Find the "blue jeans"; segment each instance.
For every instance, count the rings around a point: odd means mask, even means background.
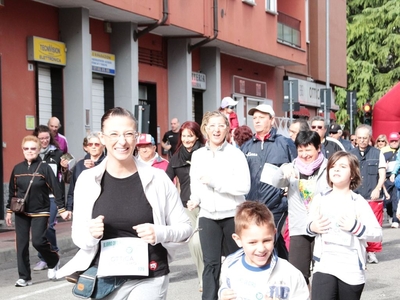
[[[400,194],[400,190],[397,190],[397,198],[396,196],[393,200],[392,198],[392,203],[393,217],[392,222],[396,222],[400,223],[400,221],[397,217],[396,215],[399,201]]]
[[[60,251],[59,250],[57,243],[55,225],[57,224],[57,220],[56,219],[58,211],[57,207],[55,203],[55,199],[54,197],[50,197],[50,215],[48,223],[48,227],[46,232],[46,236],[51,245],[51,249],[56,252]],[[40,253],[38,253],[38,258],[39,256],[40,260],[45,261]]]

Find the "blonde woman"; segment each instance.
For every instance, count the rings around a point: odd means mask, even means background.
[[[238,247],[232,237],[235,230],[234,225],[234,216],[238,205],[245,201],[245,195],[250,191],[250,175],[248,165],[244,154],[237,148],[227,142],[227,136],[231,127],[227,117],[219,111],[205,113],[200,130],[208,138],[205,146],[193,152],[190,171],[191,189],[190,199],[187,203],[188,210],[192,210],[199,206],[199,226],[202,230],[199,233],[201,246],[203,254],[204,269],[203,274],[203,292],[202,299],[216,300],[218,296],[222,249],[224,249],[226,256],[238,250]]]
[[[386,135],[384,134],[382,134],[378,136],[375,143],[375,147],[381,150],[384,147],[388,145],[388,141]]]

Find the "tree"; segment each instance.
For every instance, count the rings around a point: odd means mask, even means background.
[[[348,85],[347,90],[353,90],[357,91],[357,100],[358,114],[356,120],[355,125],[359,124],[363,117],[362,107],[368,100],[373,105],[378,100],[392,87],[400,80],[400,6],[398,0],[347,0],[347,65]],[[341,88],[336,88],[336,103],[340,108],[336,115],[339,123],[345,124],[349,122],[349,117],[346,110],[346,91]]]

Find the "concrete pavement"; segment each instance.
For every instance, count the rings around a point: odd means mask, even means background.
[[[384,238],[383,245],[383,251],[377,254],[379,264],[368,264],[366,273],[367,281],[362,295],[361,300],[374,300],[378,299],[391,300],[400,299],[400,290],[398,286],[398,271],[400,264],[400,229],[392,229],[387,221],[383,225]],[[201,294],[198,290],[198,283],[194,263],[191,261],[189,252],[187,247],[182,247],[179,252],[176,261],[171,263],[170,283],[167,300],[182,300],[186,299],[201,300]],[[8,230],[4,225],[0,225],[0,278],[2,273],[8,279],[10,275],[9,269],[14,269],[11,276],[11,282],[7,284],[12,288],[16,273],[16,254],[14,249],[15,239],[15,234],[13,230]],[[59,246],[61,250],[61,256],[62,264],[65,264],[68,260],[75,252],[76,248],[72,242],[70,235],[71,228],[71,222],[60,221],[56,227]],[[36,263],[36,251],[31,246],[30,250],[32,266]],[[46,272],[36,272],[35,277],[35,283],[39,274],[45,278]],[[70,285],[65,288],[67,294],[70,295]],[[32,299],[43,299],[42,296],[29,298]],[[70,296],[64,299],[77,299]],[[16,290],[26,292],[28,290]]]

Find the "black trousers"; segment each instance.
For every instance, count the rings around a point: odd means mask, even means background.
[[[311,300],[359,300],[365,284],[355,285],[350,285],[342,281],[336,277],[332,275],[324,273],[318,272],[313,274],[311,296]]]
[[[53,268],[57,265],[59,258],[57,252],[53,251],[50,243],[46,237],[46,234],[48,226],[48,221],[49,217],[30,217],[23,214],[15,214],[15,227],[16,237],[17,259],[19,278],[26,280],[31,280],[31,275],[29,249],[30,230],[31,232],[31,238],[33,247],[42,255],[49,268]]]
[[[218,298],[219,280],[221,268],[221,260],[222,250],[224,247],[226,257],[239,249],[235,241],[233,240],[232,235],[235,231],[234,218],[228,218],[220,220],[214,220],[202,217],[199,220],[199,226],[202,230],[199,231],[201,246],[203,254],[204,268],[202,279],[203,279],[203,287],[202,300],[217,300]],[[225,247],[222,246],[224,242]]]

